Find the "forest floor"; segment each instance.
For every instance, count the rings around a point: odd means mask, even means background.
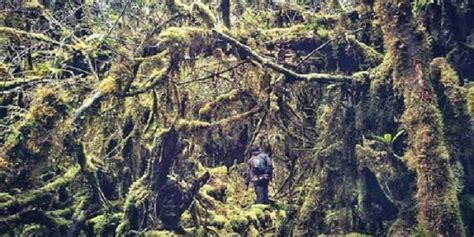
[[[232,168],[228,171],[227,167],[223,166],[210,169],[211,177],[211,181],[201,189],[191,208],[182,215],[181,220],[183,226],[190,236],[200,234],[204,231],[212,235],[225,236],[239,236],[239,233],[249,233],[251,237],[260,235],[269,236],[273,235],[280,224],[285,218],[286,214],[285,207],[276,202],[271,205],[255,204],[255,196],[253,187],[246,188],[245,182],[242,174],[246,164],[242,164]],[[148,236],[177,236],[173,232],[163,231],[153,231],[146,234]],[[196,218],[196,211],[206,218],[200,220]],[[274,187],[270,184],[270,199],[272,195]],[[202,226],[196,230],[195,226]]]
[[[209,183],[202,187],[191,208],[184,213],[181,218],[181,223],[187,233],[185,236],[202,236],[206,233],[212,236],[243,236],[238,233],[247,233],[247,236],[275,236],[285,221],[296,221],[297,217],[288,219],[287,214],[291,207],[275,197],[277,188],[273,182],[269,187],[269,194],[272,204],[268,205],[259,204],[255,204],[255,194],[252,186],[246,187],[243,173],[247,164],[239,164],[228,169],[224,166],[213,168],[208,171],[211,173],[211,178]],[[149,231],[144,236],[178,236],[176,232],[164,231]],[[371,236],[358,233],[349,233],[336,236],[356,237]],[[294,230],[290,236],[304,236],[304,230]]]

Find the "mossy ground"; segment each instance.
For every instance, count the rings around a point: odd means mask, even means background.
[[[268,234],[271,235],[275,233],[281,222],[286,217],[286,211],[277,201],[271,205],[255,204],[255,195],[252,187],[246,189],[244,179],[242,175],[246,165],[244,164],[233,167],[229,173],[225,166],[214,168],[210,170],[211,176],[211,181],[202,188],[195,202],[194,206],[202,215],[200,228],[195,227],[192,215],[192,210],[184,213],[181,220],[186,229],[190,232],[200,236],[206,232],[220,236],[228,236],[232,235],[239,236],[255,236]],[[270,186],[270,199],[274,190],[273,186]]]

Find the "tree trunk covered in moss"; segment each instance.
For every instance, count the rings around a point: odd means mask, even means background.
[[[430,44],[426,32],[423,27],[418,24],[411,7],[410,2],[404,1],[388,1],[382,0],[379,4],[379,13],[383,21],[384,37],[386,53],[392,55],[392,64],[395,89],[403,95],[405,109],[402,116],[402,124],[408,134],[408,149],[404,157],[409,167],[415,170],[417,175],[417,191],[416,196],[418,213],[417,218],[424,232],[429,235],[458,236],[464,236],[465,234],[460,212],[457,189],[459,180],[454,176],[453,169],[450,163],[451,156],[448,152],[445,139],[443,118],[437,106],[436,96],[430,79],[429,64],[432,60]]]
[[[321,114],[317,126],[319,133],[318,145],[311,165],[312,167],[307,172],[311,172],[311,176],[307,182],[310,192],[303,198],[303,202],[299,214],[299,220],[302,226],[301,230],[307,231],[307,234],[314,235],[328,233],[344,233],[348,231],[355,231],[357,228],[356,218],[357,214],[357,185],[356,183],[358,178],[357,167],[355,156],[355,147],[358,135],[355,129],[355,115],[353,109],[344,107],[342,103],[343,97],[343,92],[339,89],[333,89],[321,98],[329,104],[319,107]]]

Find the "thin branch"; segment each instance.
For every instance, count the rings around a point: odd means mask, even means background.
[[[249,62],[250,61],[245,60],[233,66],[217,72],[213,73],[210,74],[210,75],[193,80],[186,81],[182,82],[177,82],[176,85],[178,85],[178,86],[192,83],[197,82],[208,80],[220,75],[221,74],[231,71]]]
[[[94,105],[101,101],[105,94],[103,91],[96,91],[90,98],[86,99],[80,107],[75,111],[73,116],[72,119],[73,124],[78,124],[78,123],[80,120],[82,114],[88,109]]]
[[[36,33],[28,32],[21,30],[13,28],[7,27],[0,27],[0,33],[2,33],[19,37],[21,36],[24,37],[34,39],[48,43],[55,45],[56,45],[67,48],[67,49],[72,50],[74,49],[73,46],[64,44],[55,40],[52,39],[45,35],[40,33]]]
[[[100,46],[110,35],[117,25],[119,21],[123,16],[126,10],[129,6],[131,4],[131,0],[128,0],[126,4],[122,10],[119,16],[116,20],[113,25],[109,30],[106,35],[102,38],[98,45]]]

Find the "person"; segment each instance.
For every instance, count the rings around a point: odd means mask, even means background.
[[[273,171],[273,165],[269,155],[262,151],[259,146],[253,145],[251,149],[251,157],[247,163],[247,169],[245,173],[246,183],[245,182],[247,189],[250,183],[253,184],[256,195],[256,203],[261,204],[269,204],[268,193],[268,186],[272,179]]]

